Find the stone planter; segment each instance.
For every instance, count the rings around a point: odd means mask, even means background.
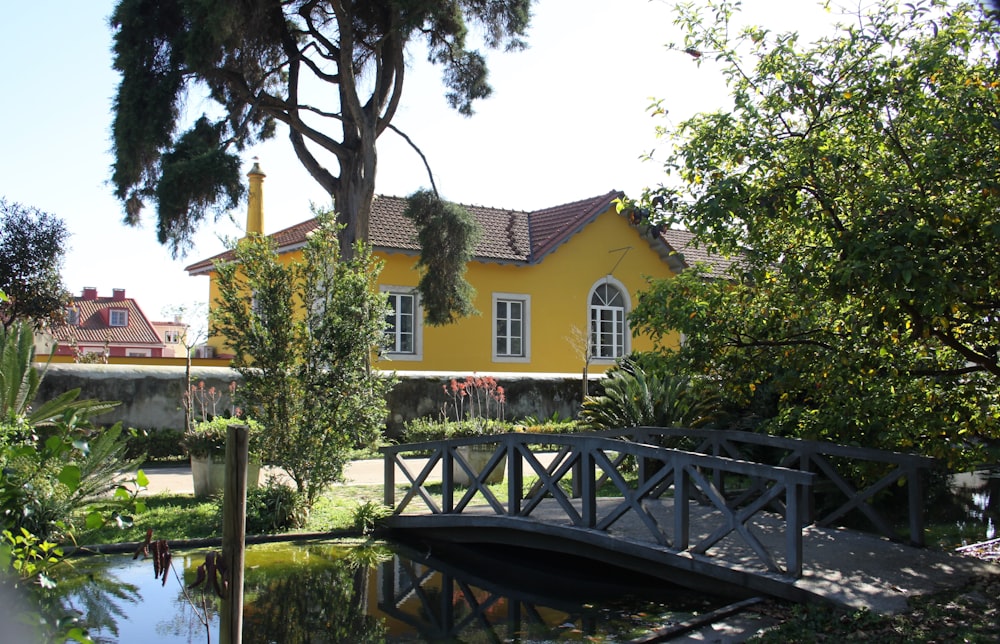
[[[474,471],[476,475],[482,471],[496,450],[496,445],[468,445],[458,447],[457,452]],[[505,454],[486,479],[486,484],[493,484],[504,480],[506,468],[506,456]],[[453,462],[453,482],[459,485],[470,486],[472,481],[465,470],[457,463]]]
[[[190,457],[194,491],[195,497],[203,498],[222,494],[224,486],[225,464],[223,460],[215,460],[207,456],[195,456]],[[247,482],[248,488],[256,488],[259,483],[261,464],[257,462],[250,461],[247,468]]]

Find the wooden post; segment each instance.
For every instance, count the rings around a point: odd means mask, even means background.
[[[224,591],[220,621],[220,644],[241,644],[244,584],[245,538],[249,428],[245,425],[232,424],[227,429],[225,476],[223,507],[222,555],[228,581],[228,589]]]

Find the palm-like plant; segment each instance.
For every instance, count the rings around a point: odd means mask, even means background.
[[[696,386],[690,378],[677,376],[661,376],[647,372],[632,360],[624,359],[619,366],[609,371],[608,376],[604,382],[604,395],[585,397],[580,418],[590,428],[603,430],[642,426],[666,427],[671,426],[698,427],[706,425],[719,417],[721,410],[719,395]]]
[[[102,499],[117,487],[116,479],[122,471],[134,469],[138,462],[127,460],[124,455],[126,445],[120,424],[107,429],[95,429],[91,422],[91,417],[115,407],[119,402],[79,399],[80,389],[71,390],[35,406],[34,401],[45,372],[33,364],[34,352],[33,333],[30,325],[15,323],[8,330],[0,325],[0,463],[3,467],[3,475],[0,479],[0,529],[18,531],[23,528],[41,537],[58,537],[80,509]]]
[[[33,428],[69,423],[76,424],[78,420],[110,410],[120,403],[94,400],[78,400],[80,389],[73,389],[35,407],[32,406],[48,364],[40,370],[34,366],[34,340],[32,328],[25,323],[16,323],[8,329],[0,325],[0,422],[12,425],[26,425]]]

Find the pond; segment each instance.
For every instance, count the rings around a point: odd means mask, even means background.
[[[944,502],[935,504],[930,509],[931,519],[935,521],[953,523],[957,532],[965,543],[976,543],[996,538],[998,523],[1000,523],[1000,469],[994,468],[954,475],[950,479],[950,494]]]
[[[246,557],[243,641],[291,644],[302,642],[500,642],[507,641],[560,642],[565,641],[618,642],[726,605],[727,599],[706,596],[596,563],[553,555],[490,547],[488,554],[465,551],[461,560],[437,547],[396,544],[366,545],[321,541],[248,546]],[[191,584],[207,550],[174,553],[173,570],[166,582],[154,578],[153,563],[121,555],[74,559],[73,572],[59,580],[68,593],[64,600],[85,615],[96,642],[195,642],[218,641],[217,599],[199,589],[183,590],[178,577]]]

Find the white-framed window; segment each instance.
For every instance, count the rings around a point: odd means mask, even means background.
[[[493,293],[492,303],[493,317],[493,360],[497,362],[528,362],[530,358],[530,296],[522,294]]]
[[[128,311],[121,309],[111,309],[109,312],[109,326],[114,327],[128,327]]]
[[[180,341],[180,331],[176,330],[164,330],[164,342],[170,344],[178,344]]]
[[[381,286],[381,290],[387,294],[389,310],[386,316],[384,355],[393,360],[422,360],[422,311],[416,290],[412,287]]]
[[[128,349],[127,353],[128,357],[151,357],[151,352],[147,349]]]
[[[630,349],[630,335],[627,328],[626,315],[630,305],[627,289],[619,282],[613,278],[607,277],[595,284],[590,293],[588,307],[590,350],[592,358],[599,361],[604,360],[613,361],[626,355]]]

